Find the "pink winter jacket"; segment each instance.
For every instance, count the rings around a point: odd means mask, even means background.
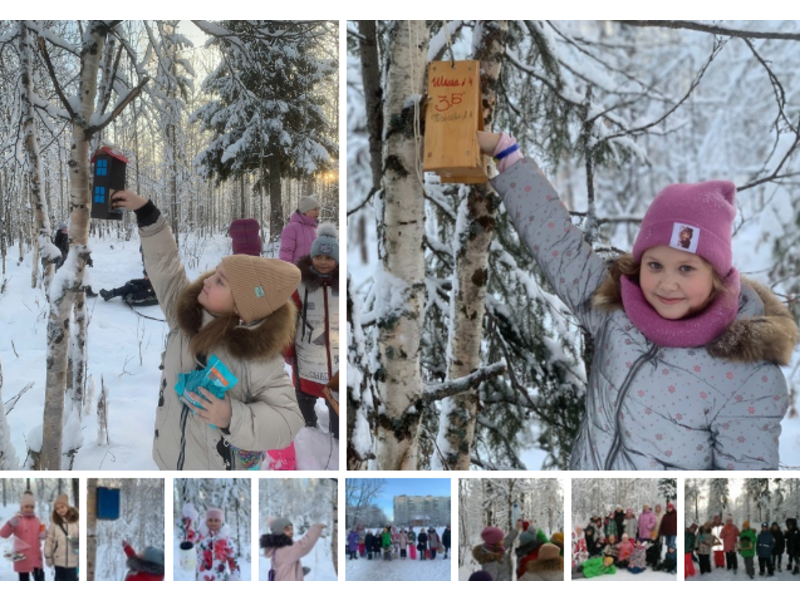
[[[656,527],[656,519],[655,514],[650,510],[646,510],[640,516],[638,522],[638,533],[639,539],[651,539],[652,532]]]
[[[726,524],[722,529],[719,536],[723,543],[723,552],[735,552],[740,534],[739,529],[733,524]]]
[[[269,547],[265,549],[265,556],[271,559],[272,568],[275,572],[275,581],[304,581],[302,565],[300,559],[312,550],[322,531],[322,526],[313,524],[304,537],[290,546],[285,546],[278,548]]]
[[[279,258],[284,261],[296,264],[299,258],[310,254],[311,248],[316,236],[317,220],[296,211],[291,215],[290,221],[284,228],[281,234],[281,241],[279,253]]]
[[[0,537],[7,538],[14,536],[20,540],[11,547],[25,556],[25,560],[14,561],[14,572],[19,573],[31,573],[35,568],[43,569],[43,558],[41,544],[46,534],[42,529],[40,520],[34,515],[23,515],[18,513],[14,516],[19,519],[19,523],[14,527],[9,520],[0,530]]]

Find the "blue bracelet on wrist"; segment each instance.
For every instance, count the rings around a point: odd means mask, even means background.
[[[502,159],[516,151],[519,150],[518,144],[514,143],[514,144],[497,154],[494,158],[494,160],[498,161]]]

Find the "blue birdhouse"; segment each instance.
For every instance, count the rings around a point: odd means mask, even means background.
[[[112,220],[122,220],[123,209],[113,209],[111,199],[115,192],[126,188],[126,169],[129,162],[119,150],[108,146],[101,146],[92,158],[93,170],[92,200],[91,217]]]
[[[97,487],[97,518],[105,520],[117,520],[120,516],[120,508],[121,490],[102,487]]]

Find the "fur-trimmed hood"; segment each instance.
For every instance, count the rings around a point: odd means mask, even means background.
[[[495,562],[502,562],[504,557],[504,553],[496,552],[489,549],[484,544],[473,547],[472,551],[472,555],[475,560],[482,565],[485,564]]]
[[[293,545],[294,543],[293,539],[282,533],[280,534],[265,534],[260,537],[260,547],[265,550],[265,552],[274,551],[280,548]]]
[[[146,573],[152,575],[164,575],[164,565],[144,560],[144,559],[138,556],[131,556],[126,560],[126,565],[132,572],[139,573]]]
[[[749,363],[765,361],[782,365],[789,364],[792,353],[800,337],[797,324],[791,313],[777,297],[765,285],[742,277],[742,288],[749,287],[757,294],[764,306],[764,314],[755,316],[740,316],[715,340],[706,346],[709,354],[717,358]],[[618,306],[619,290],[615,293],[602,286],[592,299],[592,305],[612,310]]]
[[[239,359],[269,359],[281,354],[283,349],[293,343],[296,323],[296,307],[290,299],[280,308],[263,319],[252,324],[236,326],[225,335],[222,344],[231,355]],[[196,334],[202,327],[215,318],[225,318],[212,316],[198,303],[197,298],[201,291],[205,280],[213,272],[206,272],[181,291],[176,306],[176,316],[181,330],[190,337]]]
[[[67,515],[63,519],[64,522],[69,523],[75,523],[79,522],[79,513],[77,508],[69,505]],[[54,518],[53,520],[54,524],[56,522]]]
[[[312,270],[313,263],[310,254],[302,257],[297,261],[296,266],[301,270],[301,281],[310,291],[314,291],[320,287],[325,280]],[[335,268],[332,272],[331,276],[328,280],[331,286],[338,289],[339,285],[339,265],[338,262]]]
[[[535,573],[553,571],[563,572],[564,562],[562,556],[557,556],[556,558],[545,560],[537,560],[529,561],[526,565],[526,572],[531,573]]]

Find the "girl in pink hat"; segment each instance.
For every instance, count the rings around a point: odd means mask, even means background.
[[[20,510],[6,522],[0,530],[0,538],[13,538],[12,553],[13,567],[18,576],[20,581],[29,581],[33,575],[33,581],[44,581],[42,542],[46,538],[45,526],[35,514],[35,499],[31,492],[27,491],[23,494],[20,504]]]
[[[225,522],[223,509],[218,508],[209,508],[206,512],[205,523],[200,525],[197,537],[197,566],[196,581],[240,581],[240,569],[238,563],[238,554],[236,546],[229,529]]]
[[[594,339],[594,355],[588,385],[585,415],[571,453],[570,468],[592,470],[741,469],[754,470],[777,469],[780,424],[790,400],[780,364],[787,364],[799,337],[792,315],[764,285],[742,279],[732,263],[732,228],[736,212],[734,183],[723,181],[670,185],[657,195],[644,218],[632,251],[608,264],[587,245],[555,191],[533,160],[522,155],[514,139],[507,135],[477,132],[481,151],[497,158],[499,174],[491,183],[503,198],[509,216],[558,295]]]

